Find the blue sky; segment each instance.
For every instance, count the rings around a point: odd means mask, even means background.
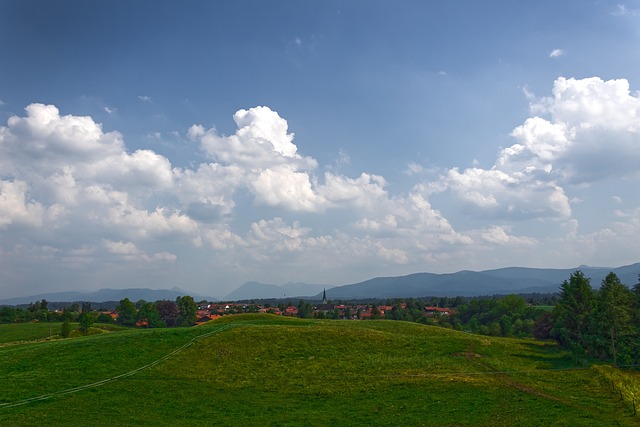
[[[178,287],[220,298],[246,281],[345,284],[380,276],[518,266],[572,268],[582,264],[616,266],[637,262],[640,251],[640,99],[640,2],[591,1],[531,2],[493,1],[236,1],[232,2],[100,1],[1,1],[0,23],[0,233],[0,297],[63,290],[133,287]]]

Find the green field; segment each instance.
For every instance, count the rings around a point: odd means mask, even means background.
[[[334,425],[483,426],[552,425],[567,426],[640,425],[640,418],[633,415],[629,401],[620,400],[619,392],[612,389],[611,380],[596,368],[574,369],[567,354],[556,349],[554,344],[528,340],[495,338],[404,322],[305,320],[266,315],[228,316],[198,327],[148,330],[134,329],[62,340],[13,343],[0,346],[0,425],[256,425]],[[627,380],[637,383],[637,377],[615,371]]]
[[[35,341],[53,339],[60,339],[61,322],[29,322],[31,323],[0,324],[0,345],[22,343],[28,341]],[[95,324],[90,331],[93,334],[126,329],[118,325],[100,324]],[[71,326],[74,330],[79,327],[78,323],[72,323]],[[72,330],[72,336],[76,336],[81,335],[77,332]]]

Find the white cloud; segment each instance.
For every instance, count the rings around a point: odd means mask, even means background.
[[[338,157],[336,161],[336,166],[340,167],[351,163],[351,159],[349,155],[347,150],[343,148],[339,149]]]
[[[130,242],[115,241],[105,240],[104,245],[105,249],[111,254],[119,256],[124,260],[129,261],[143,261],[148,262],[152,261],[167,262],[174,262],[177,258],[175,255],[165,251],[156,253],[150,256],[138,248],[134,243]]]
[[[315,211],[323,209],[323,200],[314,193],[308,174],[303,172],[296,172],[293,168],[286,166],[280,166],[263,170],[251,181],[250,185],[258,203],[264,204],[268,206],[281,206],[294,211]]]
[[[410,162],[407,166],[407,168],[404,172],[405,174],[410,176],[413,175],[419,175],[423,173],[425,168],[421,165],[414,162]]]
[[[552,58],[556,58],[562,56],[564,56],[565,52],[561,49],[554,49],[549,53],[549,57]]]
[[[506,226],[501,226],[493,225],[480,231],[480,236],[483,241],[492,244],[510,246],[518,246],[522,245],[527,246],[534,246],[537,242],[535,239],[527,237],[521,237],[515,236],[510,233],[510,227]]]
[[[493,218],[516,219],[551,218],[566,219],[572,214],[566,187],[572,185],[584,185],[605,179],[637,175],[640,162],[640,101],[637,94],[631,94],[627,80],[604,81],[596,77],[579,80],[560,78],[554,82],[553,96],[540,99],[532,103],[532,111],[549,117],[533,116],[510,133],[517,143],[500,151],[492,169],[471,168],[461,171],[457,168],[452,168],[442,176],[440,190],[449,189],[468,214]]]
[[[563,189],[550,180],[546,180],[534,169],[527,169],[511,173],[504,172],[498,169],[487,170],[478,168],[469,168],[461,172],[455,168],[448,171],[441,179],[451,191],[454,196],[463,203],[465,211],[470,214],[490,218],[501,218],[517,220],[540,218],[565,218],[571,215],[571,210],[568,199]]]
[[[299,159],[297,148],[292,142],[294,135],[288,132],[288,123],[276,113],[267,107],[257,107],[247,110],[238,110],[233,117],[238,127],[236,134],[228,137],[218,135],[214,128],[203,134],[204,128],[198,125],[193,125],[189,132],[190,137],[200,137],[202,149],[212,158],[225,163],[240,163],[252,166],[260,166],[276,164],[285,162],[289,159]]]
[[[618,4],[613,12],[611,12],[611,15],[616,16],[640,16],[640,10],[636,9],[629,9],[626,5],[622,4]]]
[[[151,102],[151,97],[147,96],[139,96],[141,95],[137,96],[138,99],[144,102]]]
[[[42,222],[44,211],[43,206],[37,202],[27,200],[27,183],[20,181],[4,181],[0,180],[0,230],[6,228],[11,225],[24,225],[36,227],[40,226]]]
[[[550,97],[538,98],[530,94],[532,116],[511,132],[513,144],[498,151],[493,166],[431,170],[410,162],[405,173],[423,179],[413,188],[391,193],[398,184],[389,185],[383,176],[367,172],[348,177],[329,167],[318,175],[318,161],[299,152],[286,120],[266,106],[240,110],[233,116],[238,129],[228,137],[196,124],[187,130],[187,137],[198,144],[209,160],[189,168],[175,167],[167,158],[151,150],[128,151],[121,133],[104,131],[91,117],[62,115],[54,105],[30,104],[24,117],[12,116],[0,132],[0,270],[36,262],[45,271],[66,268],[75,273],[114,274],[190,274],[189,268],[211,268],[249,280],[264,276],[274,280],[337,280],[346,271],[360,271],[363,277],[420,270],[449,270],[515,263],[535,250],[540,265],[575,258],[580,264],[605,254],[605,242],[614,242],[630,254],[640,249],[632,237],[640,231],[638,211],[624,189],[617,190],[626,200],[609,195],[619,209],[613,212],[614,222],[597,227],[578,220],[577,213],[594,201],[587,188],[600,180],[624,179],[632,183],[637,176],[640,153],[638,97],[624,80],[603,81],[597,78],[579,80],[559,78]],[[341,149],[336,165],[347,163],[348,155]],[[545,228],[541,237],[530,231],[532,227]],[[192,257],[203,265],[189,264]]]

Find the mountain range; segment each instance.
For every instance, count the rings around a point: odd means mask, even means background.
[[[582,266],[569,269],[549,269],[514,267],[480,271],[462,271],[447,274],[419,273],[394,277],[379,277],[356,283],[341,286],[313,285],[298,284],[298,290],[308,291],[294,296],[295,292],[285,291],[285,285],[281,286],[256,282],[248,282],[226,296],[223,300],[245,300],[267,298],[304,297],[315,300],[321,299],[323,290],[327,289],[327,297],[334,300],[365,299],[377,299],[434,296],[474,296],[504,294],[549,293],[557,293],[563,281],[568,280],[571,274],[580,269],[589,278],[594,288],[598,288],[608,272],[614,272],[623,283],[631,287],[637,283],[640,270],[640,263],[615,268]],[[317,289],[315,294],[310,292],[313,288]]]
[[[470,271],[466,270],[453,273],[439,274],[425,272],[393,277],[377,277],[361,282],[339,286],[299,283],[288,283],[283,285],[265,284],[258,282],[247,282],[223,298],[224,301],[231,301],[261,299],[298,299],[320,300],[325,289],[328,298],[333,300],[401,298],[434,296],[441,297],[494,295],[505,294],[550,293],[558,292],[562,282],[569,279],[571,274],[580,269],[589,278],[594,288],[598,288],[609,271],[615,273],[624,284],[631,287],[639,282],[640,263],[615,268],[583,266],[570,269],[550,269],[514,267],[480,271]],[[84,301],[95,302],[118,301],[126,297],[135,302],[142,299],[147,301],[172,300],[179,296],[190,295],[197,301],[217,301],[217,299],[196,294],[174,287],[175,288],[155,290],[144,288],[116,289],[103,289],[92,292],[66,292],[50,293],[0,300],[0,305],[13,305],[26,304],[44,299],[51,302],[69,302]]]
[[[273,299],[296,298],[313,298],[315,295],[333,287],[329,285],[315,284],[309,284],[297,282],[291,282],[283,285],[265,284],[253,281],[245,283],[235,290],[224,297],[223,300],[228,301],[232,301],[256,299]]]
[[[176,287],[170,289],[159,289],[157,290],[145,288],[112,289],[107,288],[96,291],[88,292],[73,291],[50,293],[45,293],[31,296],[19,297],[2,300],[0,300],[0,305],[14,305],[27,304],[45,299],[49,302],[91,302],[98,303],[108,301],[120,301],[121,299],[128,298],[133,302],[141,300],[149,301],[168,300],[174,300],[179,296],[191,295],[195,301],[207,300],[208,301],[214,301],[217,299],[211,297],[203,296],[188,292]]]

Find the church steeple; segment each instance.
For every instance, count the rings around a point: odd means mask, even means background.
[[[327,304],[326,289],[324,289],[323,292],[323,297],[322,304]]]

